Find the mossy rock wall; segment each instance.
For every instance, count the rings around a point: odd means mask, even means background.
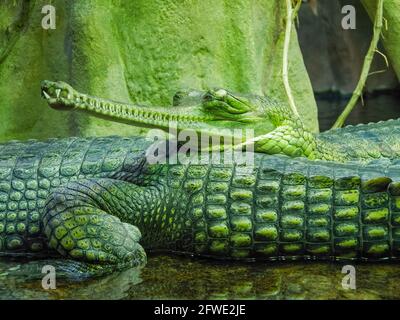
[[[153,105],[170,105],[174,92],[182,88],[205,89],[211,87],[223,87],[236,92],[267,94],[286,101],[282,83],[281,71],[285,8],[283,0],[259,0],[255,1],[239,0],[142,0],[128,1],[120,0],[50,1],[56,9],[56,30],[44,30],[41,25],[42,16],[41,10],[49,1],[5,0],[0,3],[0,120],[0,140],[57,137],[76,135],[84,136],[117,134],[124,135],[136,134],[145,130],[125,125],[113,123],[81,114],[51,110],[40,97],[40,82],[45,79],[66,81],[82,92],[119,101]],[[306,72],[294,28],[290,50],[290,81],[297,105],[305,123],[311,130],[318,131],[317,111],[309,79]]]

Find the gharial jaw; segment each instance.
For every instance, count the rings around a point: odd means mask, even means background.
[[[42,82],[42,95],[51,107],[58,110],[76,110],[113,121],[125,123],[148,128],[158,128],[168,132],[172,126],[179,132],[186,131],[196,132],[199,136],[203,135],[229,138],[239,148],[253,143],[255,151],[271,154],[283,153],[292,156],[304,156],[317,159],[314,135],[304,129],[301,120],[293,115],[288,107],[274,100],[264,97],[233,94],[223,89],[209,90],[205,92],[191,91],[177,93],[174,98],[174,106],[166,107],[151,107],[128,104],[91,96],[79,92],[64,82],[54,82],[46,80]],[[245,133],[248,129],[253,131],[252,137],[248,138]]]
[[[205,114],[198,113],[195,108],[176,109],[173,113],[170,108],[158,107],[157,108],[151,107],[139,106],[95,97],[78,92],[65,82],[54,82],[46,80],[42,82],[42,95],[51,107],[58,110],[75,110],[91,114],[97,117],[105,118],[113,121],[126,123],[146,127],[154,127],[164,129],[168,128],[170,122],[195,123],[208,121],[209,117]]]

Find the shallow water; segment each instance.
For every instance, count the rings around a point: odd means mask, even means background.
[[[381,263],[377,264],[356,264],[356,290],[345,290],[341,283],[345,274],[341,273],[343,264],[323,262],[296,263],[290,262],[268,263],[236,263],[194,259],[165,255],[150,255],[147,265],[141,269],[132,269],[94,280],[79,282],[70,282],[57,279],[57,290],[44,290],[41,285],[40,262],[25,264],[13,261],[0,261],[0,299],[400,299],[400,264]],[[357,107],[348,120],[348,124],[353,124],[397,118],[400,114],[399,96],[382,95],[373,99],[367,100],[364,107]],[[319,99],[319,108],[321,131],[329,128],[343,108],[347,101],[336,101]]]
[[[376,96],[364,99],[364,105],[359,102],[347,119],[346,125],[353,125],[361,123],[365,123],[374,122],[391,119],[395,119],[400,117],[400,92],[393,92],[385,94],[380,94]],[[347,103],[347,99],[327,99],[317,98],[318,110],[318,115],[320,127],[320,131],[324,131],[329,129],[343,110]]]
[[[41,278],[32,279],[20,275],[26,265],[21,265],[16,262],[0,263],[0,298],[5,299],[400,299],[400,264],[356,264],[356,290],[347,290],[342,287],[342,280],[345,274],[341,273],[343,264],[314,262],[304,263],[283,262],[277,263],[225,263],[206,260],[164,255],[149,256],[148,264],[143,269],[132,269],[94,280],[78,282],[57,281],[55,290],[44,290],[41,285]]]

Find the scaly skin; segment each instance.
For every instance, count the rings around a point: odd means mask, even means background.
[[[397,259],[400,254],[400,199],[399,162],[384,159],[362,166],[358,163],[343,164],[321,161],[255,154],[255,166],[221,165],[147,165],[143,152],[151,143],[141,138],[106,137],[55,139],[47,141],[12,142],[0,145],[0,250],[4,256],[58,256],[72,265],[69,270],[88,275],[97,275],[117,269],[142,264],[146,260],[144,251],[164,251],[227,259],[253,259],[262,260],[295,259]]]
[[[397,121],[350,128],[314,136],[303,129],[300,120],[286,115],[281,105],[263,98],[239,98],[220,90],[201,95],[202,103],[177,108],[172,115],[165,109],[149,109],[115,103],[79,94],[66,84],[44,82],[43,94],[53,108],[76,108],[114,119],[167,129],[170,120],[177,121],[180,131],[189,127],[215,134],[224,127],[257,126],[256,150],[268,153],[285,153],[291,156],[306,156],[311,159],[360,160],[382,157],[378,162],[367,164],[311,161],[305,158],[294,159],[283,156],[256,154],[254,168],[235,165],[148,165],[145,153],[151,142],[141,138],[124,138],[120,137],[55,139],[43,142],[34,141],[0,144],[0,253],[4,256],[62,257],[58,267],[79,277],[100,275],[119,269],[143,264],[146,259],[145,251],[161,250],[228,259],[258,259],[262,260],[291,259],[397,259],[400,253],[400,193],[398,161],[386,159],[397,157]],[[179,104],[198,99],[199,94],[191,92],[175,98]],[[351,137],[355,143],[347,147],[340,142]],[[384,145],[380,139],[390,136]]]
[[[216,90],[210,90],[206,93],[193,91],[179,92],[174,96],[174,107],[148,107],[131,105],[94,97],[78,92],[66,83],[58,82],[44,81],[42,85],[42,93],[51,107],[63,110],[75,110],[85,112],[100,117],[150,128],[154,127],[168,131],[172,122],[177,125],[178,132],[184,130],[191,130],[199,134],[206,134],[212,136],[232,136],[237,148],[254,142],[254,150],[261,153],[272,154],[283,154],[293,157],[306,157],[312,160],[316,159],[343,162],[354,160],[364,162],[383,157],[392,159],[400,157],[400,120],[394,120],[381,123],[364,125],[329,131],[316,135],[306,129],[299,118],[295,117],[285,105],[267,97],[235,95],[222,89]],[[254,138],[241,136],[234,132],[235,128],[243,132],[247,129],[254,129]]]

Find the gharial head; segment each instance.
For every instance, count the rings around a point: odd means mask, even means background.
[[[41,84],[41,93],[42,97],[46,99],[49,105],[53,108],[59,110],[69,110],[75,107],[74,100],[75,102],[76,96],[80,94],[73,89],[70,85],[64,82],[58,81],[60,82],[55,82],[47,80],[43,80]]]
[[[211,89],[204,92],[192,90],[180,91],[175,94],[172,107],[150,107],[133,105],[95,97],[80,93],[64,82],[54,82],[46,80],[42,84],[42,95],[52,108],[62,110],[79,110],[103,118],[144,127],[161,129],[168,132],[174,127],[178,132],[187,131],[194,132],[199,135],[224,137],[224,139],[231,137],[240,146],[254,143],[254,150],[271,154],[282,153],[292,156],[306,156],[312,159],[315,148],[314,136],[304,128],[300,119],[294,115],[287,106],[273,99],[251,95],[234,94],[224,89]],[[250,137],[245,132],[252,132]]]

